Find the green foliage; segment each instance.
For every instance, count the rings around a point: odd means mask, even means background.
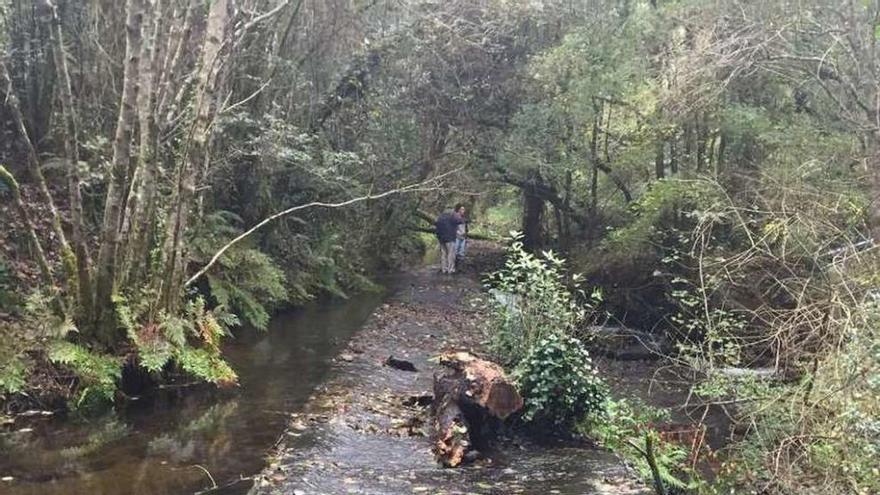
[[[183,370],[194,376],[211,383],[222,385],[229,385],[233,384],[238,380],[234,370],[221,358],[219,354],[206,349],[196,349],[189,347],[185,347],[178,350],[176,354],[176,358]]]
[[[880,452],[880,355],[880,305],[870,298],[862,304],[848,309],[854,318],[847,323],[846,343],[822,357],[817,357],[813,368],[798,381],[790,383],[774,383],[747,377],[733,377],[710,374],[697,390],[712,400],[736,400],[742,402],[737,419],[742,423],[751,425],[749,435],[731,448],[731,454],[723,469],[724,480],[733,487],[757,481],[761,484],[779,491],[796,489],[812,493],[877,493],[880,489],[880,472],[876,460]],[[777,460],[772,467],[767,465],[768,452]]]
[[[118,381],[121,377],[121,360],[117,357],[100,354],[77,344],[62,341],[52,344],[48,350],[48,357],[50,361],[70,369],[81,382],[80,386],[81,390],[80,397],[76,404],[82,404],[91,392],[109,401],[113,399]]]
[[[513,372],[520,390],[525,399],[523,418],[527,421],[566,428],[571,426],[585,415],[601,409],[606,389],[598,377],[588,353],[579,339],[569,335],[551,332],[540,339],[517,366]]]
[[[517,196],[512,190],[504,190],[497,194],[497,199],[483,211],[477,223],[471,230],[471,232],[485,235],[494,238],[501,239],[508,236],[509,232],[513,231],[520,227],[520,223],[521,207]]]
[[[0,257],[0,311],[7,312],[11,312],[18,308],[20,300],[14,290],[14,274],[1,254]]]
[[[670,316],[670,322],[675,325],[679,333],[678,350],[680,359],[695,370],[710,370],[730,366],[738,366],[742,363],[741,348],[736,342],[737,337],[744,334],[748,324],[741,315],[725,307],[717,305],[705,287],[695,287],[687,278],[676,277],[671,280],[672,290],[668,291],[670,297],[678,307],[678,312]],[[670,262],[682,259],[674,252],[665,259]]]
[[[768,183],[740,196],[721,198],[684,212],[694,222],[691,232],[682,232],[677,247],[668,248],[664,269],[678,273],[669,279],[668,296],[677,309],[670,321],[680,337],[678,361],[697,372],[692,392],[706,402],[737,403],[734,420],[748,432],[728,449],[721,480],[733,490],[757,484],[769,492],[874,493],[880,485],[880,476],[869,456],[876,455],[878,406],[876,384],[880,372],[875,295],[878,259],[856,245],[861,204],[858,193],[841,185],[850,181],[844,173],[824,171],[807,162],[796,175],[776,152],[778,168],[770,167],[762,178]],[[749,367],[766,366],[773,364],[771,377],[750,372]]]
[[[368,289],[372,286],[363,274],[365,265],[395,255],[398,243],[391,243],[392,249],[370,251],[364,248],[372,245],[378,238],[399,240],[402,236],[401,220],[388,216],[385,210],[397,211],[386,202],[378,202],[373,209],[364,205],[338,210],[312,210],[302,212],[301,216],[281,218],[262,234],[255,235],[248,247],[268,255],[267,262],[277,268],[270,273],[268,264],[243,268],[232,252],[222,263],[229,265],[211,275],[216,278],[224,276],[233,287],[221,287],[222,295],[240,299],[229,307],[244,320],[259,326],[265,324],[268,311],[260,312],[261,306],[270,311],[275,305],[287,302],[298,304],[308,301],[319,295],[346,297],[347,292]],[[222,176],[232,184],[222,184],[219,189],[230,192],[218,198],[226,208],[220,221],[208,219],[197,239],[210,245],[200,250],[200,258],[204,259],[245,225],[253,224],[284,207],[316,201],[327,201],[337,197],[348,199],[363,188],[361,175],[374,150],[336,150],[323,136],[310,133],[289,120],[269,114],[257,120],[245,114],[238,114],[224,120],[223,132],[236,136],[249,135],[246,145],[233,147],[225,167],[229,167],[228,175]],[[248,287],[249,283],[241,283],[249,272],[255,280],[267,279],[281,283],[285,292],[283,298],[277,284]],[[365,219],[381,213],[388,222],[370,229],[361,228]]]
[[[496,327],[492,337],[491,348],[508,366],[514,366],[524,359],[545,336],[553,334],[572,334],[586,317],[586,311],[576,300],[568,285],[573,283],[577,294],[582,294],[576,287],[580,276],[568,276],[564,269],[564,260],[549,252],[544,252],[540,258],[524,250],[522,242],[515,237],[508,250],[508,254],[503,268],[487,277],[487,284],[495,291],[496,297],[493,306],[493,311]]]
[[[285,277],[283,271],[275,265],[269,256],[254,249],[233,249],[222,256],[218,271],[208,276],[211,294],[219,304],[233,311],[245,321],[259,329],[266,330],[270,316],[267,308],[287,300],[287,291],[285,287]]]
[[[582,432],[594,438],[603,445],[616,451],[627,447],[629,441],[640,438],[642,431],[649,425],[669,420],[669,412],[648,405],[638,399],[615,399],[607,397],[602,408],[585,417],[578,426]]]
[[[219,261],[217,268],[208,274],[207,278],[211,294],[218,304],[237,314],[242,320],[259,329],[265,329],[269,321],[271,308],[288,300],[285,275],[270,256],[257,249],[243,245],[238,245],[226,251]],[[241,224],[241,219],[233,213],[225,211],[217,211],[206,216],[193,243],[199,259],[206,260],[227,241],[239,233],[237,225]]]
[[[25,390],[28,376],[32,365],[29,358],[22,354],[7,356],[5,352],[0,355],[0,393],[8,393],[12,394],[19,393]]]
[[[622,456],[628,463],[634,466],[646,484],[653,485],[656,481],[648,459],[648,437],[651,436],[651,455],[661,482],[664,486],[693,492],[706,486],[701,476],[688,466],[688,451],[679,444],[663,441],[653,426],[670,419],[668,411],[652,407],[637,399],[613,399],[608,397],[602,406],[587,416],[578,424],[578,431],[593,438],[603,446]]]
[[[203,297],[198,297],[187,303],[181,315],[170,315],[161,311],[155,320],[150,320],[147,307],[142,304],[132,304],[121,298],[117,300],[116,308],[120,320],[127,331],[129,338],[136,348],[140,365],[150,372],[156,373],[164,370],[169,363],[175,362],[186,372],[201,380],[220,385],[234,384],[237,380],[236,372],[221,358],[221,340],[229,334],[229,328],[239,324],[237,316],[225,312],[223,305],[207,310]]]
[[[656,182],[631,207],[632,220],[622,227],[610,231],[601,248],[606,254],[603,260],[609,262],[635,256],[659,261],[664,254],[663,247],[669,245],[670,240],[677,241],[676,237],[668,238],[670,231],[686,229],[692,224],[688,214],[703,205],[712,204],[719,192],[711,182],[700,180],[679,180],[671,179]]]
[[[514,237],[504,267],[488,277],[487,283],[492,286],[496,298],[493,311],[494,330],[491,342],[493,351],[511,368],[525,400],[524,419],[545,426],[566,428],[601,406],[605,392],[603,384],[597,376],[588,353],[575,333],[586,316],[586,310],[575,299],[575,294],[583,294],[577,288],[574,295],[565,283],[570,282],[576,286],[580,278],[565,275],[564,260],[547,251],[539,258],[525,251],[521,242]]]
[[[41,292],[34,292],[27,297],[19,307],[20,319],[0,322],[0,333],[4,338],[0,345],[0,393],[28,393],[28,377],[38,364],[36,356],[40,356],[46,348],[60,342],[71,332],[75,332],[76,328],[69,319],[58,316],[52,307],[52,298]]]

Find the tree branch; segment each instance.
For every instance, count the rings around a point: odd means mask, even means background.
[[[394,195],[431,190],[437,190],[436,186],[428,188],[431,183],[435,184],[440,180],[458,171],[457,169],[431,179],[399,188],[393,189],[377,194],[369,194],[340,202],[332,203],[317,201],[295,206],[269,216],[235,238],[218,250],[206,265],[186,281],[185,286],[189,286],[210,270],[226,251],[258,230],[275,220],[295,212],[316,207],[325,208],[339,208],[370,200],[378,199]]]
[[[281,2],[274,8],[262,14],[256,16],[241,27],[236,33],[237,37],[254,27],[258,24],[278,14],[291,3],[291,0],[285,0]],[[299,7],[297,4],[297,11]]]

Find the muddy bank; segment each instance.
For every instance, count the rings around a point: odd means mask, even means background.
[[[440,469],[431,454],[429,407],[424,397],[430,394],[435,363],[430,360],[444,351],[463,350],[483,354],[487,327],[487,301],[474,274],[481,268],[481,262],[457,276],[442,276],[429,267],[407,275],[398,292],[372,314],[365,326],[334,361],[330,380],[314,393],[303,412],[294,415],[272,458],[252,489],[253,494],[400,494],[404,493],[487,494],[604,494],[646,493],[644,486],[632,481],[632,474],[612,454],[584,443],[539,444],[511,431],[483,453],[483,457],[470,466],[457,469]],[[403,371],[383,364],[390,356],[412,363],[417,371]]]

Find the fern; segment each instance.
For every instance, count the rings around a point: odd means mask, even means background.
[[[266,329],[270,318],[270,310],[274,305],[288,301],[288,293],[285,273],[270,256],[252,247],[241,245],[228,250],[219,260],[219,266],[208,275],[207,280],[211,295],[218,304],[240,315],[242,320],[259,329]],[[240,233],[241,218],[232,212],[220,210],[208,214],[200,224],[192,243],[194,257],[197,261],[206,262],[209,256],[229,239]]]
[[[190,331],[189,329],[190,323],[186,318],[174,316],[168,316],[164,313],[160,315],[160,321],[158,325],[162,332],[162,334],[167,341],[175,347],[182,347],[186,345],[187,339],[187,335]]]
[[[28,377],[37,364],[32,356],[41,355],[42,351],[65,338],[68,334],[77,330],[70,319],[58,315],[53,307],[53,297],[42,292],[36,291],[19,300],[17,308],[20,312],[20,318],[12,321],[0,321],[0,334],[4,337],[0,342],[0,393],[17,394],[28,394]],[[0,289],[2,289],[2,278],[0,278]],[[2,272],[2,263],[0,263],[0,272]]]
[[[176,354],[176,358],[183,370],[195,376],[208,382],[220,385],[231,385],[237,383],[237,376],[234,370],[218,355],[210,352],[204,349],[197,349],[185,347],[178,350]]]
[[[166,340],[156,339],[147,343],[143,342],[138,343],[138,347],[140,364],[149,372],[156,372],[161,371],[173,356],[173,346]]]
[[[240,324],[235,314],[227,313],[222,305],[211,310],[207,309],[205,301],[201,296],[187,303],[181,315],[170,315],[165,312],[159,312],[154,321],[149,321],[149,313],[144,305],[130,305],[122,298],[117,299],[116,309],[120,321],[126,328],[129,338],[138,350],[139,364],[149,372],[160,372],[171,362],[175,362],[186,372],[202,380],[221,385],[235,383],[237,379],[235,372],[222,358],[220,348],[223,338],[229,334],[227,328]]]
[[[64,341],[55,343],[50,346],[48,355],[51,362],[62,365],[72,370],[85,386],[82,393],[81,401],[92,389],[105,399],[112,399],[118,381],[121,377],[121,363],[119,358],[96,353],[82,346],[69,342]]]
[[[229,335],[227,328],[229,326],[238,324],[237,318],[233,315],[224,312],[221,306],[212,311],[206,309],[204,299],[199,297],[187,304],[186,311],[188,317],[187,320],[191,333],[195,337],[209,349],[214,353],[219,354],[220,351],[219,346],[223,337]],[[226,324],[220,323],[222,321],[226,322]]]
[[[267,328],[270,318],[270,314],[266,308],[258,299],[254,293],[235,284],[226,281],[221,277],[209,276],[208,279],[212,295],[220,305],[231,308],[241,314],[243,319],[256,328],[263,330]]]
[[[22,392],[27,384],[27,378],[32,365],[31,361],[24,355],[16,355],[7,359],[3,359],[3,363],[0,367],[0,392],[12,394]]]

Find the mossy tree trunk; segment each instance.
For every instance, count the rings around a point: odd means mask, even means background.
[[[117,255],[119,250],[121,221],[126,199],[127,186],[131,172],[131,143],[136,113],[136,108],[139,80],[140,60],[142,48],[142,25],[145,7],[144,0],[126,0],[126,42],[122,91],[114,139],[109,181],[104,208],[97,264],[96,291],[96,317],[99,339],[107,345],[112,345],[116,339],[116,329],[112,298],[117,268]]]
[[[184,237],[189,224],[191,210],[195,196],[196,180],[203,167],[207,166],[211,125],[217,109],[217,97],[223,66],[221,56],[233,8],[231,0],[218,0],[211,3],[206,29],[205,39],[199,59],[199,65],[196,73],[194,107],[195,117],[187,135],[183,156],[176,169],[173,193],[166,225],[162,264],[163,271],[160,295],[160,306],[173,310],[177,307],[185,280],[185,265]]]
[[[76,290],[76,275],[74,254],[68,242],[62,224],[61,217],[41,169],[42,165],[33,142],[27,128],[16,92],[6,64],[0,60],[0,82],[6,89],[6,101],[16,129],[26,147],[28,160],[28,170],[37,188],[41,201],[48,207],[53,232],[58,242],[65,271],[65,286],[72,291]]]
[[[48,287],[57,289],[57,285],[50,265],[38,236],[33,222],[28,212],[20,193],[20,188],[18,183],[13,176],[4,166],[0,165],[0,182],[4,183],[11,192],[14,204],[19,216],[24,224],[27,236],[32,248],[43,278]]]

